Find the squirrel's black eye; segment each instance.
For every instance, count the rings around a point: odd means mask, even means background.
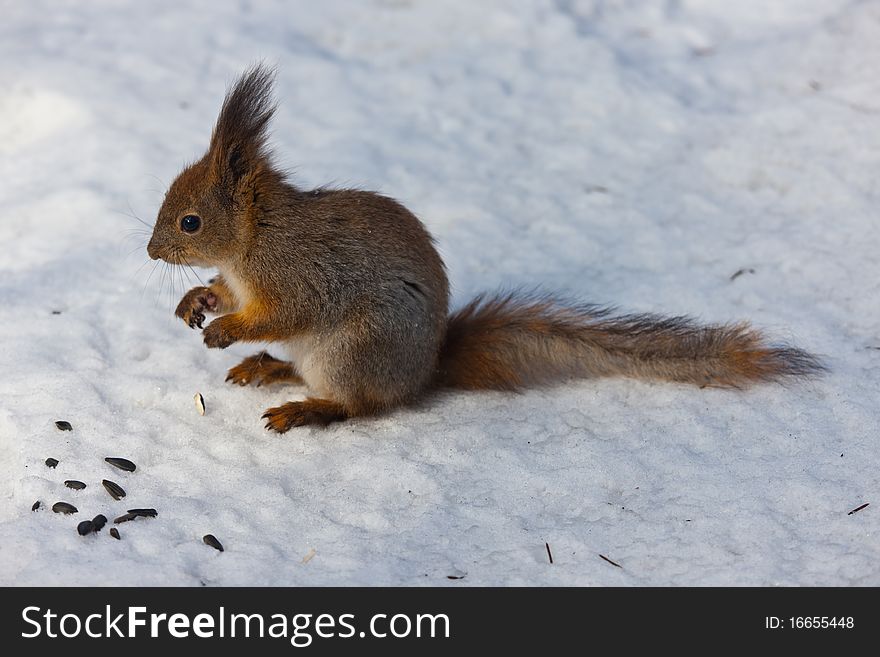
[[[184,232],[191,233],[195,232],[199,229],[201,224],[201,220],[198,216],[190,214],[183,217],[180,224],[181,228]]]

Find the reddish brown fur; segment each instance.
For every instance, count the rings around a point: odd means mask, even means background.
[[[612,316],[606,308],[563,304],[551,298],[511,295],[477,299],[448,317],[448,286],[444,265],[427,230],[415,216],[393,199],[362,190],[298,190],[273,164],[267,148],[267,127],[275,109],[271,94],[273,72],[259,65],[247,71],[225,97],[207,152],[177,176],[162,205],[147,252],[176,265],[217,267],[222,276],[185,294],[175,313],[191,327],[201,328],[206,312],[221,314],[202,331],[207,347],[224,348],[236,342],[263,341],[279,343],[291,353],[292,364],[259,353],[229,370],[232,383],[305,382],[316,396],[301,402],[292,402],[266,411],[267,427],[280,433],[295,425],[322,424],[377,413],[414,401],[433,387],[510,390],[577,377],[618,375],[729,387],[815,373],[824,369],[816,358],[794,347],[769,345],[747,324],[700,326],[686,318],[643,315]],[[190,214],[201,219],[197,230],[184,231],[181,221]]]
[[[312,425],[325,426],[333,422],[344,420],[350,416],[345,408],[339,403],[324,399],[309,398],[300,402],[288,402],[281,406],[268,409],[262,417],[267,420],[266,427],[282,434],[293,427]]]
[[[274,383],[284,383],[303,384],[302,380],[291,363],[274,358],[266,352],[262,351],[255,355],[246,358],[240,363],[229,370],[226,381],[244,386],[253,384],[257,387]]]
[[[450,317],[446,341],[441,352],[437,381],[443,386],[471,389],[516,389],[526,385],[537,385],[568,377],[616,375],[686,382],[702,386],[743,387],[755,382],[778,380],[785,377],[815,374],[825,369],[816,358],[804,351],[784,345],[766,345],[761,335],[747,324],[701,326],[684,317],[665,318],[651,315],[628,315],[613,317],[607,309],[589,305],[567,306],[551,298],[506,295],[488,299],[480,297]]]
[[[277,325],[275,310],[261,299],[255,299],[237,311],[222,316],[213,321],[203,332],[205,345],[211,348],[215,347],[224,348],[236,342],[272,342],[291,338],[291,332]]]

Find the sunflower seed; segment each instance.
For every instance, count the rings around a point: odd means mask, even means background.
[[[118,524],[124,522],[130,521],[140,516],[136,514],[131,513],[127,513],[114,519],[114,524]]]
[[[128,513],[136,516],[145,517],[156,517],[158,514],[156,509],[150,508],[137,508],[135,509],[129,509]]]
[[[217,538],[211,534],[203,536],[203,542],[208,545],[216,549],[221,552],[223,552],[224,548]]]
[[[53,512],[60,513],[68,514],[77,513],[78,509],[74,506],[68,503],[64,502],[56,502],[52,508]]]
[[[66,421],[60,420],[55,422],[56,427],[62,431],[72,431],[72,425]]]
[[[58,465],[59,461],[56,459],[50,457],[45,460],[45,465],[49,467],[50,468],[54,468]]]
[[[93,522],[88,520],[78,523],[77,529],[78,533],[82,536],[86,536],[94,531]]]
[[[102,480],[102,484],[107,491],[115,500],[119,500],[127,495],[126,494],[125,490],[120,486],[114,482],[109,480]]]
[[[118,540],[122,540],[121,539],[118,529],[114,527],[109,530],[110,535],[114,538]]]
[[[196,393],[194,396],[194,401],[197,409],[200,415],[204,416],[206,411],[204,399],[200,393]]]
[[[41,503],[38,499],[32,506],[32,511],[36,511],[41,507]]]
[[[80,481],[74,480],[67,480],[63,483],[66,487],[76,490],[81,490],[86,488],[86,484]]]
[[[107,522],[107,518],[103,514],[99,514],[93,518],[91,522],[92,522],[95,532],[99,531],[105,526]]]
[[[132,462],[126,459],[117,457],[108,457],[104,460],[113,466],[126,471],[131,472],[136,471],[136,465]]]

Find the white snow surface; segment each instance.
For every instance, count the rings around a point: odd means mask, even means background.
[[[223,2],[5,2],[0,53],[0,585],[880,585],[880,283],[877,176],[880,171],[880,3],[831,0],[714,2],[618,0]],[[145,228],[128,213],[152,223],[166,187],[184,164],[202,155],[226,87],[247,65],[261,59],[279,66],[273,147],[299,186],[354,186],[393,195],[424,219],[448,265],[457,307],[482,290],[534,286],[629,311],[692,315],[704,321],[751,320],[770,335],[821,354],[831,371],[817,380],[731,391],[620,379],[574,381],[520,394],[450,392],[378,418],[276,435],[263,430],[263,409],[305,396],[299,387],[241,388],[224,383],[226,370],[262,345],[213,350],[171,313],[191,278],[147,264]],[[159,517],[119,525],[123,540],[76,535],[75,524],[100,512],[113,518],[132,507],[156,507]],[[123,485],[129,496],[115,503],[100,486],[104,477]],[[123,456],[138,464],[134,474],[104,464],[105,456]],[[66,517],[46,509],[59,499],[76,504],[81,513]],[[210,532],[227,548],[222,554],[202,543]],[[208,413],[197,414],[194,393],[203,393]],[[63,487],[66,478],[88,483],[82,492]],[[59,418],[72,423],[72,433],[54,428]]]

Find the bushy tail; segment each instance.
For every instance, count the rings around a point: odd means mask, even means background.
[[[446,338],[440,354],[438,383],[443,386],[470,389],[515,389],[570,377],[624,376],[692,383],[700,386],[743,387],[755,382],[772,381],[786,377],[818,374],[826,369],[816,357],[798,348],[767,344],[760,333],[745,323],[700,326],[687,317],[666,318],[647,314],[613,316],[610,309],[591,305],[567,306],[551,298],[509,294],[490,297],[481,296],[450,316]]]

